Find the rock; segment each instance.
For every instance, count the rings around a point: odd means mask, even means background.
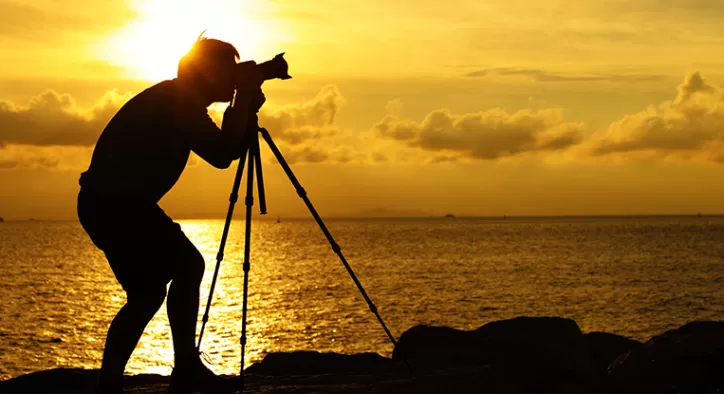
[[[712,321],[696,321],[652,338],[641,346],[635,347],[618,359],[610,366],[608,374],[611,387],[616,393],[627,394],[647,394],[651,393],[664,394],[699,394],[720,393],[724,392],[724,322]]]
[[[583,335],[585,341],[592,359],[593,366],[601,380],[607,380],[608,367],[619,357],[625,354],[632,349],[642,345],[642,343],[638,341],[618,335],[604,332],[591,332]]]
[[[92,393],[98,374],[97,370],[59,368],[51,370],[36,372],[25,375],[6,381],[0,382],[0,392],[9,394],[32,393],[55,393],[59,394],[82,393]]]
[[[402,334],[393,355],[393,360],[405,359],[416,369],[427,371],[443,367],[488,366],[491,378],[486,387],[479,387],[478,390],[493,390],[490,392],[521,393],[527,392],[548,393],[600,393],[601,383],[596,373],[580,329],[573,320],[553,317],[520,317],[512,319],[489,323],[473,331],[463,331],[445,327],[416,326]]]
[[[312,352],[271,353],[260,362],[245,369],[245,393],[415,393],[568,394],[711,394],[724,392],[724,322],[694,322],[652,338],[644,344],[617,335],[598,332],[583,335],[576,323],[569,319],[550,317],[520,317],[514,319],[492,322],[470,331],[459,330],[447,327],[416,326],[405,332],[401,337],[391,359],[372,353],[347,355],[343,354]],[[29,374],[0,382],[0,394],[42,393],[75,394],[92,394],[99,371],[82,369],[53,369]],[[167,392],[168,377],[157,375],[125,376],[126,394],[159,394]],[[605,381],[598,375],[612,359]],[[408,369],[403,360],[413,366],[414,374]]]
[[[392,355],[392,360],[408,360],[415,368],[428,369],[435,369],[441,366],[448,366],[452,367],[465,366],[485,365],[487,360],[478,348],[478,340],[474,332],[458,330],[450,327],[438,327],[422,325],[418,325],[406,331],[401,335]]]
[[[266,376],[248,372],[250,366],[245,372],[245,393],[367,393],[373,392],[383,394],[410,393],[428,394],[452,392],[459,393],[470,393],[477,392],[470,389],[472,383],[476,383],[483,374],[479,372],[479,368],[463,368],[416,376],[412,376],[408,373],[359,373],[313,374],[309,375],[293,373],[288,375]],[[98,374],[98,370],[70,369],[53,369],[29,374],[6,381],[0,382],[0,393],[7,394],[51,393],[56,394],[93,394]],[[124,377],[125,394],[166,394],[168,389],[168,377],[157,375],[138,375]],[[332,357],[342,360],[348,356],[338,354]],[[479,383],[472,387],[480,387]]]
[[[365,353],[348,355],[328,352],[324,353],[313,351],[297,351],[295,352],[285,352],[271,353],[265,356],[261,362],[252,365],[245,369],[247,373],[269,376],[294,375],[308,375],[331,374],[378,373],[402,369],[404,365],[375,353]]]
[[[98,370],[92,369],[81,369],[60,368],[32,373],[8,380],[0,383],[0,393],[7,394],[43,393],[64,394],[89,394],[93,393],[97,382]],[[129,376],[125,377],[125,387],[132,393],[165,393],[167,389],[168,377],[156,375],[142,374],[144,375]]]

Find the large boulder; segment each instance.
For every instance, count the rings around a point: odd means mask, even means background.
[[[443,368],[470,366],[487,366],[485,385],[477,390],[501,393],[598,393],[601,389],[601,383],[595,371],[587,346],[580,329],[573,320],[555,317],[520,317],[512,319],[488,323],[473,331],[465,331],[444,327],[417,326],[403,333],[393,354],[393,360],[407,360],[416,370],[427,371]]]
[[[583,335],[585,341],[588,347],[594,368],[601,380],[606,380],[609,366],[618,358],[635,348],[642,345],[641,342],[622,336],[605,332],[591,332]]]
[[[635,347],[615,361],[610,367],[608,372],[609,380],[614,392],[622,394],[704,394],[724,392],[724,322],[712,321],[696,321],[654,337],[641,346]]]

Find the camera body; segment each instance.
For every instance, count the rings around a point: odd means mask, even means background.
[[[290,79],[291,77],[288,73],[288,64],[283,57],[284,53],[280,53],[273,58],[273,59],[256,65],[263,77],[265,81],[277,78],[283,80]],[[244,67],[238,66],[238,72],[245,72]],[[243,62],[238,64],[240,65],[248,62]]]

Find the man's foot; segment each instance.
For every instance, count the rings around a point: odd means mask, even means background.
[[[199,360],[196,365],[190,368],[175,368],[171,374],[168,393],[171,394],[190,394],[195,392],[221,394],[229,394],[238,392],[240,389],[240,378],[236,377],[224,377],[216,375],[210,370]]]

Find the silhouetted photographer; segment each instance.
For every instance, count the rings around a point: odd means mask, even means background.
[[[260,84],[269,79],[290,79],[282,52],[271,60],[257,65],[251,61],[236,63],[239,56],[234,47],[218,40],[200,39],[180,62],[177,79],[162,82],[140,93],[123,106],[106,127],[97,142],[89,169],[81,175],[78,199],[78,215],[84,228],[94,243],[104,252],[117,279],[127,293],[127,301],[109,327],[97,393],[122,393],[122,383],[125,366],[144,329],[166,298],[166,285],[170,282],[167,306],[174,344],[175,364],[168,391],[175,394],[198,391],[222,393],[244,390],[244,376],[250,248],[251,216],[255,171],[261,214],[266,214],[259,137],[265,141],[302,199],[393,345],[397,343],[301,185],[266,129],[258,125],[257,112],[265,101]],[[228,168],[233,160],[239,159],[208,299],[196,347],[194,343],[199,300],[199,288],[205,268],[203,257],[175,223],[156,204],[176,183],[192,151],[217,168]],[[246,205],[240,375],[235,379],[227,379],[214,375],[199,359],[200,347],[225,246],[246,160],[248,160]],[[205,110],[212,102],[229,102],[220,131]]]
[[[96,144],[89,168],[81,175],[77,209],[81,224],[95,245],[104,252],[115,276],[127,295],[127,301],[112,321],[107,335],[97,393],[122,393],[125,367],[145,328],[167,297],[167,310],[172,333],[175,359],[169,387],[170,393],[188,393],[194,390],[233,391],[239,386],[234,381],[216,375],[202,363],[195,345],[196,326],[199,307],[199,288],[205,269],[204,258],[177,224],[156,204],[177,182],[192,151],[216,168],[226,169],[246,151],[248,136],[257,133],[256,113],[266,100],[261,90],[265,68],[252,62],[236,63],[240,55],[232,45],[218,40],[201,38],[179,62],[177,78],[161,82],[141,92],[125,104],[105,127]],[[220,130],[208,115],[206,107],[215,102],[229,102],[233,100],[235,105],[227,107]]]

